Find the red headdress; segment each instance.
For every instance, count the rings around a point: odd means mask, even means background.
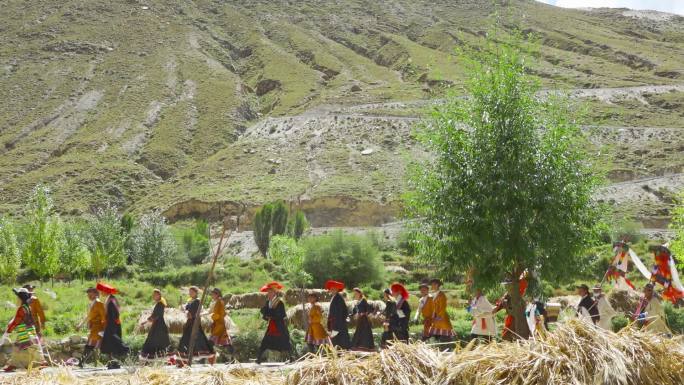
[[[406,299],[409,297],[409,293],[405,287],[399,283],[395,283],[390,286],[390,289],[393,294],[396,293],[400,293],[403,298]]]
[[[271,289],[276,290],[281,290],[285,287],[283,285],[276,281],[271,281],[273,282],[267,283],[260,288],[260,292],[267,292]]]
[[[342,291],[345,287],[345,283],[333,280],[328,280],[325,284],[324,288],[327,290],[333,289],[337,289],[338,291]]]
[[[96,289],[101,292],[112,295],[118,293],[118,290],[114,287],[108,284],[100,282],[98,282],[96,286]]]

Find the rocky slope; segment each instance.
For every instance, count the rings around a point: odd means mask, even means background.
[[[624,184],[605,191],[601,198],[617,202],[651,225],[662,226],[667,220],[672,192],[681,186],[681,178],[666,175],[682,173],[682,138],[678,133],[684,122],[684,17],[644,18],[617,10],[571,11],[524,0],[501,1],[499,6],[477,0],[440,2],[416,1],[214,1],[171,2],[158,0],[108,2],[100,0],[32,1],[7,0],[0,18],[0,149],[0,212],[16,212],[37,182],[53,185],[59,205],[68,214],[79,214],[107,200],[139,212],[160,207],[172,218],[194,215],[217,217],[230,213],[247,213],[263,201],[282,197],[304,207],[317,226],[362,226],[383,224],[397,215],[405,168],[411,160],[426,156],[409,135],[424,108],[450,88],[458,91],[464,72],[453,52],[457,46],[479,46],[496,13],[506,14],[504,33],[516,22],[541,38],[542,54],[535,70],[548,90],[572,90],[589,108],[597,151],[610,179]],[[645,183],[655,193],[643,189],[643,179],[667,176],[660,185]]]

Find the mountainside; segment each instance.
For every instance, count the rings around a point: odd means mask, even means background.
[[[409,135],[423,110],[449,88],[458,90],[464,73],[453,52],[458,46],[480,46],[497,12],[507,21],[507,30],[517,24],[541,37],[542,55],[534,70],[547,89],[565,89],[588,107],[591,137],[609,179],[618,184],[606,187],[600,195],[641,219],[648,228],[666,225],[674,191],[684,186],[684,17],[603,9],[589,11],[569,10],[523,0],[501,1],[497,8],[487,1],[208,1],[42,1],[4,0],[0,17],[0,170],[0,212],[15,212],[39,181],[53,186],[59,208],[70,214],[80,214],[107,200],[138,212],[159,207],[172,219],[192,215],[212,217],[247,211],[269,199],[284,198],[304,207],[315,225],[372,225],[396,218],[406,166],[413,158],[426,156]]]

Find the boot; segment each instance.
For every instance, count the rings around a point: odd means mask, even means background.
[[[263,356],[265,352],[265,349],[261,348],[259,348],[257,355],[256,364],[260,365],[263,361]]]
[[[90,358],[93,353],[94,347],[89,345],[86,345],[83,352],[81,359],[79,362],[78,367],[83,368],[86,361]]]

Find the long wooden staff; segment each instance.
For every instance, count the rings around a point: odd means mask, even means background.
[[[208,275],[197,311],[194,317],[192,328],[191,337],[188,349],[188,366],[192,365],[195,344],[201,321],[201,310],[206,297],[211,280],[213,276],[213,273],[218,257],[222,253],[224,239],[230,237],[230,232],[226,238],[225,236],[228,229],[224,220],[222,234],[213,257],[213,260]]]

